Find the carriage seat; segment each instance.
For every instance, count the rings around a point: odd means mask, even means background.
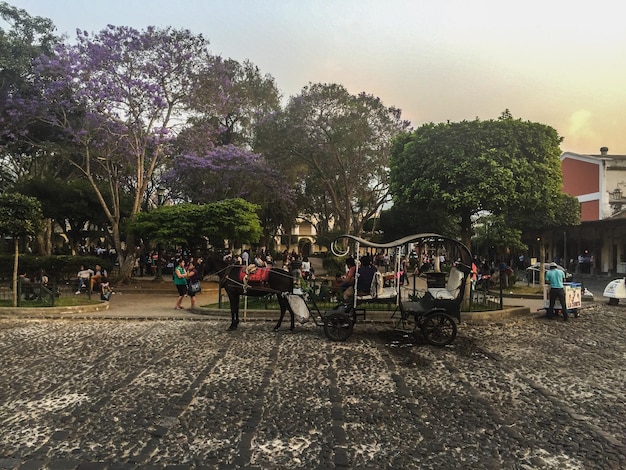
[[[398,295],[395,287],[384,287],[384,278],[380,272],[376,271],[374,274],[370,288],[370,292],[358,292],[356,297],[360,300],[366,300],[385,299],[394,298]]]
[[[435,300],[453,300],[457,298],[460,292],[464,277],[464,273],[456,267],[452,267],[449,274],[448,279],[444,288],[428,288],[427,291]]]

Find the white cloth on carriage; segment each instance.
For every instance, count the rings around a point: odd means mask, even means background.
[[[427,290],[435,299],[444,300],[451,300],[456,299],[459,293],[462,283],[465,274],[454,266],[450,271],[446,285],[444,288],[428,288]]]
[[[372,281],[369,295],[357,295],[357,298],[361,300],[370,300],[379,299],[394,298],[398,295],[395,287],[384,288],[384,280],[382,274],[377,271],[374,274]]]

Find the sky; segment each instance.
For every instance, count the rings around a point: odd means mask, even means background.
[[[34,16],[50,17],[60,34],[66,33],[70,41],[79,29],[94,33],[110,24],[144,29],[148,26],[172,27],[203,35],[209,41],[211,53],[240,61],[248,60],[273,77],[285,100],[300,93],[309,83],[338,83],[354,94],[363,92],[379,97],[384,105],[398,107],[415,128],[430,122],[497,119],[507,108],[515,118],[553,126],[562,138],[561,151],[598,155],[600,147],[608,147],[610,154],[626,154],[626,30],[620,2],[613,0],[575,1],[567,0],[527,0],[523,3],[504,0],[4,0]]]

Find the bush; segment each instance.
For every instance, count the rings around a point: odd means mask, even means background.
[[[345,262],[346,258],[344,257],[341,258],[333,256],[329,256],[324,258],[322,262],[322,266],[329,276],[334,276],[338,274],[343,276],[345,273]]]
[[[32,278],[39,278],[43,269],[51,279],[56,279],[57,281],[75,279],[81,265],[92,268],[97,264],[99,264],[108,271],[110,276],[114,264],[107,259],[95,256],[72,256],[66,255],[44,256],[38,256],[26,254],[19,255],[19,262],[18,269],[19,273],[26,273]],[[5,279],[11,279],[13,274],[13,267],[14,259],[13,255],[5,254],[0,254],[0,278]]]

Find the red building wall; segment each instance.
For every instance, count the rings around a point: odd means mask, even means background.
[[[600,219],[599,208],[600,205],[598,200],[592,200],[594,201],[589,201],[581,203],[581,221],[585,222],[586,221],[596,221]]]
[[[570,158],[565,158],[562,162],[563,186],[563,190],[568,194],[575,196],[598,192],[600,191],[600,167],[598,164],[577,160]],[[596,202],[596,206],[600,203]]]

